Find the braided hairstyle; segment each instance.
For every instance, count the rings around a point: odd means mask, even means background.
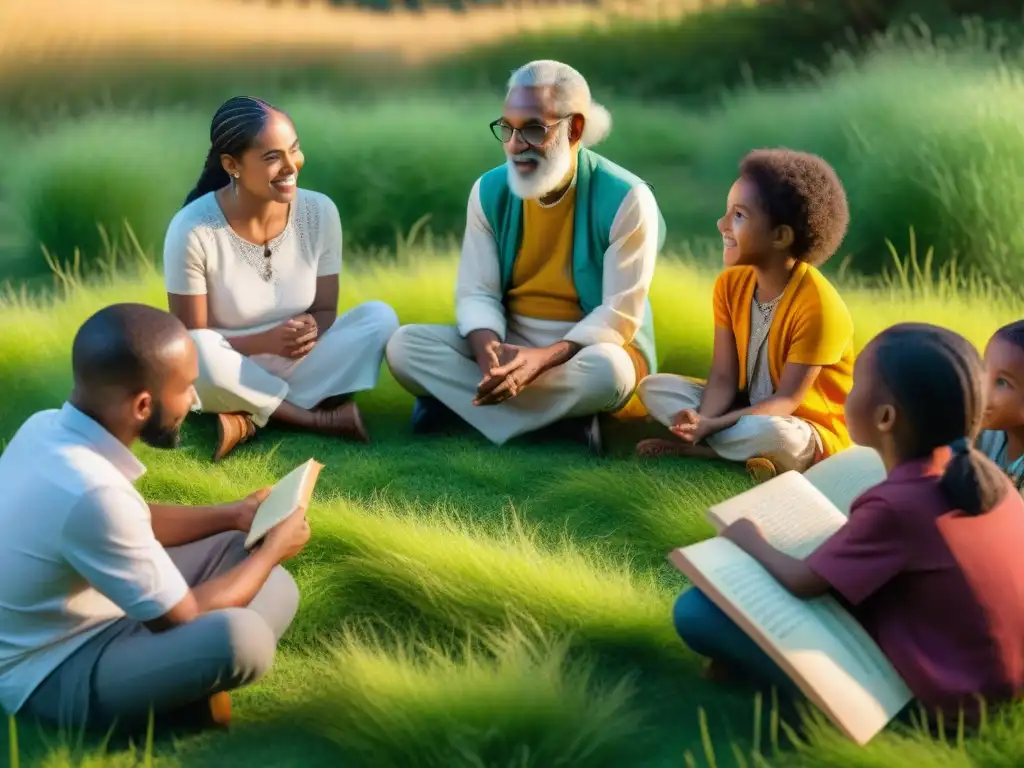
[[[221,156],[227,154],[237,158],[251,145],[263,129],[271,113],[279,110],[266,102],[252,97],[236,96],[223,103],[212,118],[210,129],[210,147],[202,172],[194,187],[185,200],[184,206],[206,194],[224,187],[232,181],[222,165]]]
[[[951,446],[953,454],[941,480],[941,486],[953,505],[968,515],[978,515],[987,512],[1003,498],[1009,488],[1006,478],[998,466],[972,445],[980,430],[985,404],[982,359],[973,345],[958,333],[930,324],[907,323],[894,326],[881,333],[873,343],[877,375],[880,383],[891,396],[905,427],[897,437],[901,443],[898,447],[904,460],[922,459],[941,446]]]

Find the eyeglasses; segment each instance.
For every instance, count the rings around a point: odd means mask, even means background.
[[[523,142],[534,147],[542,145],[550,131],[569,118],[563,118],[553,123],[549,124],[534,123],[520,128],[514,128],[500,119],[493,121],[489,126],[494,136],[503,143],[507,143],[512,140],[514,134],[518,133]]]

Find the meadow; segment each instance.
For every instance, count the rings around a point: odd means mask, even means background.
[[[783,145],[822,153],[837,167],[850,195],[853,228],[828,270],[854,314],[858,346],[892,323],[915,319],[949,325],[978,345],[1024,310],[1019,210],[1024,204],[1024,69],[1012,36],[987,23],[955,21],[944,34],[919,26],[894,28],[839,53],[825,45],[841,38],[854,16],[811,12],[812,3],[649,2],[625,7],[499,7],[459,14],[433,9],[419,16],[223,0],[182,0],[175,6],[101,0],[71,7],[48,0],[10,0],[0,10],[0,141],[12,150],[0,186],[0,382],[0,439],[7,439],[34,410],[59,406],[70,387],[69,349],[75,330],[90,313],[111,301],[141,301],[166,307],[159,264],[163,230],[201,170],[210,113],[224,98],[242,90],[268,97],[293,115],[307,158],[301,185],[328,193],[339,205],[346,237],[340,309],[370,299],[387,300],[405,323],[451,321],[457,249],[469,186],[477,174],[501,162],[501,149],[485,127],[500,108],[502,79],[512,66],[535,56],[559,56],[579,66],[615,117],[615,131],[600,151],[651,181],[671,230],[652,291],[661,369],[705,376],[712,354],[711,288],[719,261],[714,226],[741,155],[755,146]],[[313,498],[311,546],[288,566],[302,588],[302,607],[268,680],[236,695],[234,731],[130,745],[46,729],[20,718],[0,740],[0,754],[21,766],[118,768],[137,765],[550,766],[1014,766],[1024,763],[1024,706],[994,716],[979,733],[938,738],[895,725],[861,750],[816,716],[796,717],[746,689],[711,684],[671,630],[670,605],[686,581],[664,560],[668,551],[711,535],[703,510],[750,485],[742,469],[710,462],[638,462],[631,447],[652,429],[642,421],[609,421],[610,456],[595,460],[580,447],[517,442],[499,449],[474,436],[412,439],[406,422],[413,402],[385,372],[380,388],[359,398],[374,443],[359,447],[267,429],[220,464],[210,464],[214,429],[208,418],[189,419],[179,451],[136,450],[149,469],[139,487],[151,500],[202,504],[240,497],[313,455],[326,465]],[[893,5],[849,0],[828,7],[845,11]],[[865,19],[857,29],[872,34],[885,20]]]
[[[314,536],[308,549],[289,566],[302,587],[303,605],[268,680],[235,696],[238,721],[232,734],[156,740],[154,765],[223,765],[253,761],[274,765],[475,766],[748,765],[862,766],[920,764],[957,766],[1012,765],[1023,756],[1014,728],[1024,709],[993,719],[981,735],[945,746],[909,729],[892,728],[859,750],[814,717],[802,726],[800,748],[795,750],[769,704],[749,689],[714,687],[699,676],[699,661],[673,638],[670,603],[686,582],[664,559],[668,551],[710,535],[703,510],[750,485],[740,468],[704,462],[647,464],[630,456],[643,423],[610,423],[611,456],[597,461],[579,447],[519,443],[497,449],[472,436],[411,439],[406,428],[411,399],[386,375],[381,387],[360,400],[375,442],[364,448],[268,430],[219,465],[210,465],[213,427],[201,418],[187,423],[182,447],[173,453],[137,449],[149,470],[139,486],[149,499],[183,503],[227,501],[273,480],[312,454],[327,465],[310,508]],[[83,283],[68,275],[58,296],[35,301],[9,297],[0,306],[0,384],[11,406],[0,414],[0,434],[10,435],[30,411],[59,405],[70,384],[68,357],[73,332],[89,313],[112,301],[140,301],[166,306],[160,276],[141,253],[122,254],[120,273]],[[950,324],[980,345],[997,326],[1020,315],[1022,305],[1004,290],[908,269],[903,279],[843,286],[862,343],[890,323],[911,319]],[[456,260],[450,252],[423,247],[394,264],[359,264],[346,271],[340,307],[375,297],[396,306],[403,322],[450,321]],[[702,375],[710,362],[712,271],[687,258],[668,255],[659,268],[652,294],[661,349],[670,368]],[[39,729],[24,719],[17,730],[22,765],[135,766],[139,753],[114,745],[101,760],[96,741]]]

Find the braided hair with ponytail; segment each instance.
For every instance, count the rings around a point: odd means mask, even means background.
[[[965,338],[947,329],[927,324],[906,323],[894,326],[881,333],[872,343],[879,382],[891,396],[903,428],[899,430],[897,448],[903,460],[927,458],[938,447],[949,446],[953,454],[941,480],[941,486],[954,507],[969,515],[983,514],[998,504],[1009,489],[1006,477],[996,464],[973,446],[980,429],[985,406],[982,359],[975,347]]]
[[[231,179],[223,167],[221,157],[226,154],[238,158],[251,146],[264,127],[271,113],[281,111],[266,102],[252,97],[237,96],[230,99],[220,106],[212,118],[210,129],[210,146],[202,172],[194,187],[185,199],[184,206],[208,193],[219,189],[229,184]]]

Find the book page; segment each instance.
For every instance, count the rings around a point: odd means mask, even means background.
[[[860,495],[886,479],[887,474],[880,455],[873,449],[861,446],[853,446],[829,457],[810,468],[804,473],[804,477],[823,493],[839,511],[848,516],[853,502]]]
[[[749,519],[758,524],[768,541],[777,549],[799,559],[805,558],[847,522],[846,516],[833,506],[826,496],[799,473],[790,471],[710,508],[708,514],[711,521],[719,531],[741,518]]]
[[[264,537],[271,529],[285,520],[300,506],[308,505],[314,486],[322,465],[311,458],[279,480],[258,509],[245,543],[245,548],[250,549]]]
[[[910,702],[912,695],[876,644],[856,620],[830,595],[807,600],[795,597],[771,577],[759,563],[726,539],[718,537],[673,552],[668,558],[770,655],[801,689],[842,731],[859,744],[865,744]]]

